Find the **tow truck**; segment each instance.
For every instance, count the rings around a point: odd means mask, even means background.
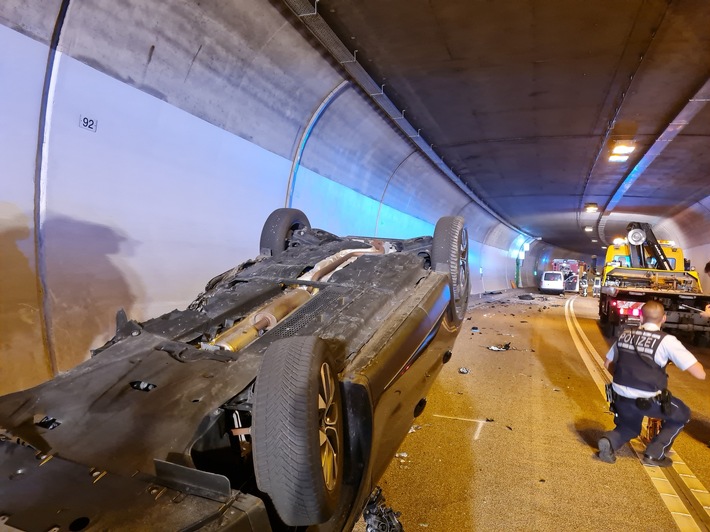
[[[613,246],[608,247],[601,282],[599,306],[600,322],[604,335],[615,338],[623,327],[639,325],[641,317],[641,308],[646,301],[655,300],[661,302],[666,310],[667,318],[664,329],[674,333],[681,332],[691,335],[694,343],[707,342],[710,337],[710,322],[699,314],[710,301],[710,295],[703,294],[699,276],[684,257],[683,250],[671,241],[657,239],[649,223],[632,222],[627,225],[627,238],[615,240]]]

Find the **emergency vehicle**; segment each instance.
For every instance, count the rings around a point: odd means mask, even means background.
[[[628,238],[614,240],[613,246],[608,246],[601,282],[599,305],[600,322],[605,336],[616,336],[625,325],[639,325],[641,316],[641,308],[646,301],[657,300],[663,304],[667,315],[664,329],[674,333],[678,331],[689,331],[693,336],[693,340],[708,339],[710,334],[710,322],[699,314],[710,301],[710,296],[703,294],[698,273],[687,265],[682,250],[673,241],[657,240],[649,223],[632,222],[627,226]]]
[[[586,265],[583,261],[579,261],[574,259],[567,259],[560,258],[552,260],[552,270],[562,272],[564,277],[564,292],[579,292],[580,288],[580,280],[585,273],[586,269]]]

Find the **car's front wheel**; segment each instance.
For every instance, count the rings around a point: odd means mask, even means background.
[[[265,353],[256,383],[253,414],[252,439],[255,472],[258,488],[269,495],[282,521],[290,526],[306,526],[325,522],[331,517],[339,501],[342,485],[344,461],[343,417],[340,387],[334,362],[325,343],[315,337],[292,337],[274,342]]]
[[[433,237],[431,262],[434,268],[440,267],[449,272],[452,297],[451,310],[454,318],[458,321],[463,320],[466,311],[470,287],[470,279],[468,261],[468,240],[467,231],[464,224],[464,218],[460,216],[447,216],[439,219],[436,225]]]

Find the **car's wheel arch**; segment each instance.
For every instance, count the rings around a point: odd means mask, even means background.
[[[361,517],[361,511],[364,507],[377,480],[372,478],[371,468],[374,430],[372,397],[367,386],[363,382],[344,380],[341,384],[344,401],[345,440],[346,454],[349,459],[345,461],[343,484],[340,503],[332,518],[325,523],[308,528],[314,531],[350,530]]]

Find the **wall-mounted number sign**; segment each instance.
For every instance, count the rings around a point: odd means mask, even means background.
[[[80,118],[80,127],[81,127],[90,131],[95,132],[97,131],[98,122],[96,119],[81,115]]]

